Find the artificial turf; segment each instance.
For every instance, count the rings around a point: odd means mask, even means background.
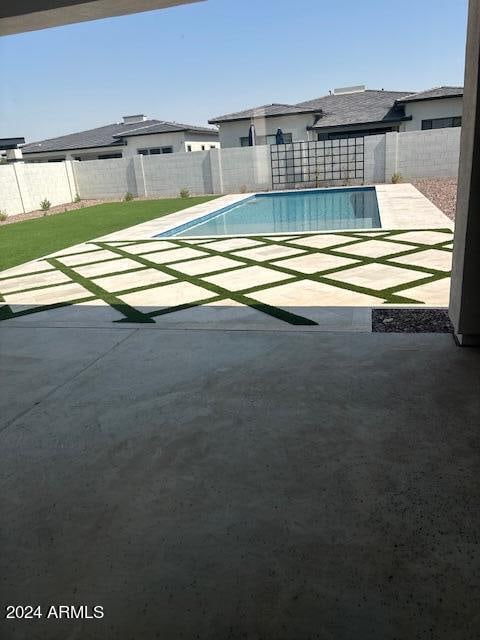
[[[200,196],[195,197],[108,203],[11,224],[0,226],[0,271],[89,240],[153,219],[214,199],[217,196]]]

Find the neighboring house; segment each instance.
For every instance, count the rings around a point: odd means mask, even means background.
[[[147,155],[208,150],[220,147],[218,129],[169,122],[152,119],[147,120],[142,114],[132,116],[124,116],[123,122],[28,144],[21,146],[25,162],[51,162],[67,160],[87,160],[129,157],[139,154]]]
[[[221,147],[249,146],[249,128],[254,123],[256,144],[275,144],[277,131],[281,128],[285,142],[327,139],[370,135],[392,131],[405,131],[455,126],[461,126],[463,87],[441,87],[421,92],[368,90],[361,86],[337,89],[323,97],[293,105],[281,104],[270,104],[213,118],[208,122],[219,126]]]
[[[12,137],[8,138],[0,138],[0,163],[3,164],[7,162],[14,162],[20,159],[22,155],[20,149],[18,148],[20,144],[23,144],[26,140],[22,137]]]

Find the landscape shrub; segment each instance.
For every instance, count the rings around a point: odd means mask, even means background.
[[[44,216],[46,216],[51,206],[51,202],[46,198],[45,198],[41,201],[40,205],[40,209],[44,212]]]

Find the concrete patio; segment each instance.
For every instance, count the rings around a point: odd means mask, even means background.
[[[479,544],[478,417],[480,413],[480,351],[456,348],[451,335],[411,335],[258,331],[149,331],[144,328],[19,328],[3,324],[0,349],[3,371],[0,393],[2,498],[2,591],[8,603],[104,605],[104,620],[2,621],[4,639],[107,640],[114,638],[299,638],[392,640],[419,637],[458,640],[475,637],[479,621]]]
[[[473,445],[480,408],[480,355],[475,351],[457,349],[449,334],[371,334],[371,308],[380,306],[447,307],[453,239],[450,221],[410,185],[385,186],[379,195],[384,226],[381,230],[194,238],[151,238],[218,205],[209,203],[78,245],[0,273],[1,359],[5,376],[0,391],[0,465],[3,483],[1,510],[9,526],[3,529],[2,587],[12,603],[103,605],[104,620],[35,621],[36,637],[57,640],[129,638],[221,638],[410,640],[414,635],[459,640],[471,636],[479,618],[471,590],[479,587],[477,572],[480,486],[470,471],[478,464],[478,449]],[[6,638],[32,640],[30,623],[3,621]],[[419,213],[415,223],[405,215],[409,208]]]

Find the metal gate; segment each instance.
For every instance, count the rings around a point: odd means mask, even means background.
[[[295,142],[276,145],[271,145],[271,157],[272,183],[273,189],[288,189],[302,187],[319,187],[339,181],[361,183],[364,178],[364,137],[359,137],[306,142]]]

